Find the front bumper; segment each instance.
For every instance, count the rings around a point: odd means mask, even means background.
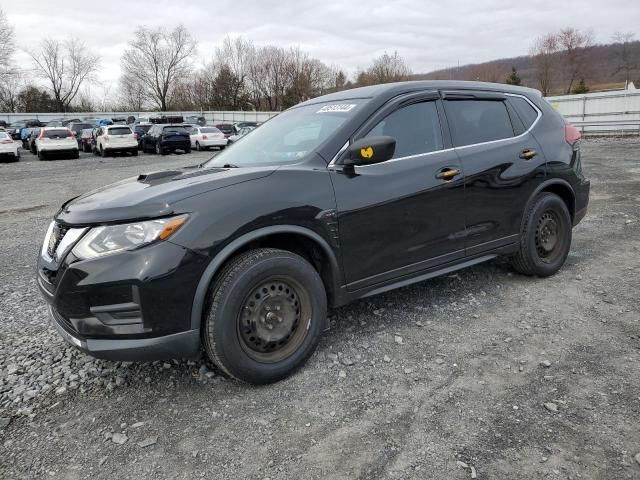
[[[38,263],[37,282],[43,296],[49,304],[52,323],[67,342],[95,357],[116,360],[152,360],[196,356],[200,347],[199,332],[191,330],[191,310],[196,288],[209,258],[165,240],[136,250],[89,260],[76,260],[71,252],[58,262],[40,255]]]
[[[52,324],[66,342],[80,350],[94,357],[115,361],[148,361],[175,358],[190,358],[198,355],[200,348],[199,330],[192,330],[159,337],[136,339],[103,339],[81,338],[74,333],[70,332],[66,322],[56,311],[53,306],[49,306],[50,319]]]

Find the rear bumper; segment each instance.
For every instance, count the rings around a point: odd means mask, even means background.
[[[575,198],[575,211],[573,221],[573,226],[578,225],[581,220],[586,216],[588,208],[590,189],[590,181],[585,179],[579,183],[574,186]]]
[[[65,323],[52,305],[49,309],[51,323],[67,343],[88,354],[97,358],[118,361],[148,361],[175,358],[189,358],[194,357],[199,353],[200,345],[199,330],[192,330],[159,337],[139,339],[83,339],[72,333],[65,327]]]

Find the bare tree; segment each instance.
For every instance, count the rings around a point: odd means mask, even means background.
[[[633,51],[630,45],[634,40],[635,34],[631,32],[617,32],[612,36],[612,40],[619,46],[616,50],[616,67],[613,73],[614,75],[620,72],[624,72],[625,78],[625,87],[629,83],[632,72],[638,69],[639,63],[638,58],[634,58]]]
[[[146,87],[139,78],[131,75],[124,75],[120,77],[119,86],[119,92],[118,99],[124,110],[139,111],[143,111],[148,105],[146,91]]]
[[[215,62],[219,71],[218,74],[223,76],[226,81],[225,88],[228,93],[229,107],[233,110],[238,110],[245,107],[248,96],[248,78],[250,71],[250,64],[254,49],[253,44],[241,37],[234,39],[226,37],[221,47],[216,49]]]
[[[379,57],[373,59],[372,64],[363,72],[358,75],[358,85],[367,85],[394,82],[408,80],[412,72],[398,52],[394,51],[391,55],[386,52]]]
[[[535,72],[539,87],[544,97],[550,94],[553,81],[553,75],[557,59],[556,54],[558,50],[558,45],[557,36],[553,34],[547,34],[537,38],[531,48],[530,53],[534,58]]]
[[[80,88],[86,80],[90,80],[99,68],[99,57],[87,50],[82,42],[76,39],[72,39],[62,42],[52,39],[45,39],[41,44],[39,50],[28,52],[32,59],[37,75],[44,79],[50,84],[49,88],[60,111],[65,111],[77,95]]]
[[[0,111],[14,112],[18,111],[19,105],[19,94],[22,84],[21,78],[17,73],[13,72],[14,73],[5,73],[4,75],[0,74]]]
[[[134,39],[130,42],[129,47],[124,53],[121,60],[123,75],[127,81],[139,80],[144,87],[146,95],[159,108],[164,112],[168,109],[173,91],[180,82],[188,78],[192,59],[196,51],[196,42],[184,26],[180,25],[170,31],[164,28],[152,29],[142,26],[136,30]]]
[[[571,93],[574,82],[578,79],[585,77],[588,60],[586,54],[588,49],[593,43],[593,35],[591,31],[584,32],[570,27],[566,27],[557,34],[557,42],[559,47],[563,52],[563,64],[565,72],[565,80],[567,81],[566,94]]]
[[[9,22],[4,12],[0,7],[0,75],[7,72],[10,68],[12,64],[12,57],[15,49],[14,38],[14,28]]]

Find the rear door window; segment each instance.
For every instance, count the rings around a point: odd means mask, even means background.
[[[538,112],[528,101],[521,97],[517,96],[509,96],[508,100],[515,110],[517,114],[520,119],[524,124],[526,129],[529,129],[538,117]]]
[[[463,146],[510,138],[514,136],[514,130],[504,101],[486,100],[466,100],[445,100],[445,105],[448,122],[452,132],[454,146]]]
[[[442,134],[435,101],[430,101],[412,104],[401,108],[391,113],[370,130],[365,137],[380,136],[392,136],[396,141],[396,146],[393,158],[398,158],[427,153],[443,149]]]

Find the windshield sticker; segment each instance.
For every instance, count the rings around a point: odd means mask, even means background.
[[[335,104],[331,105],[325,105],[315,113],[329,113],[344,112],[348,112],[352,110],[357,104]]]

